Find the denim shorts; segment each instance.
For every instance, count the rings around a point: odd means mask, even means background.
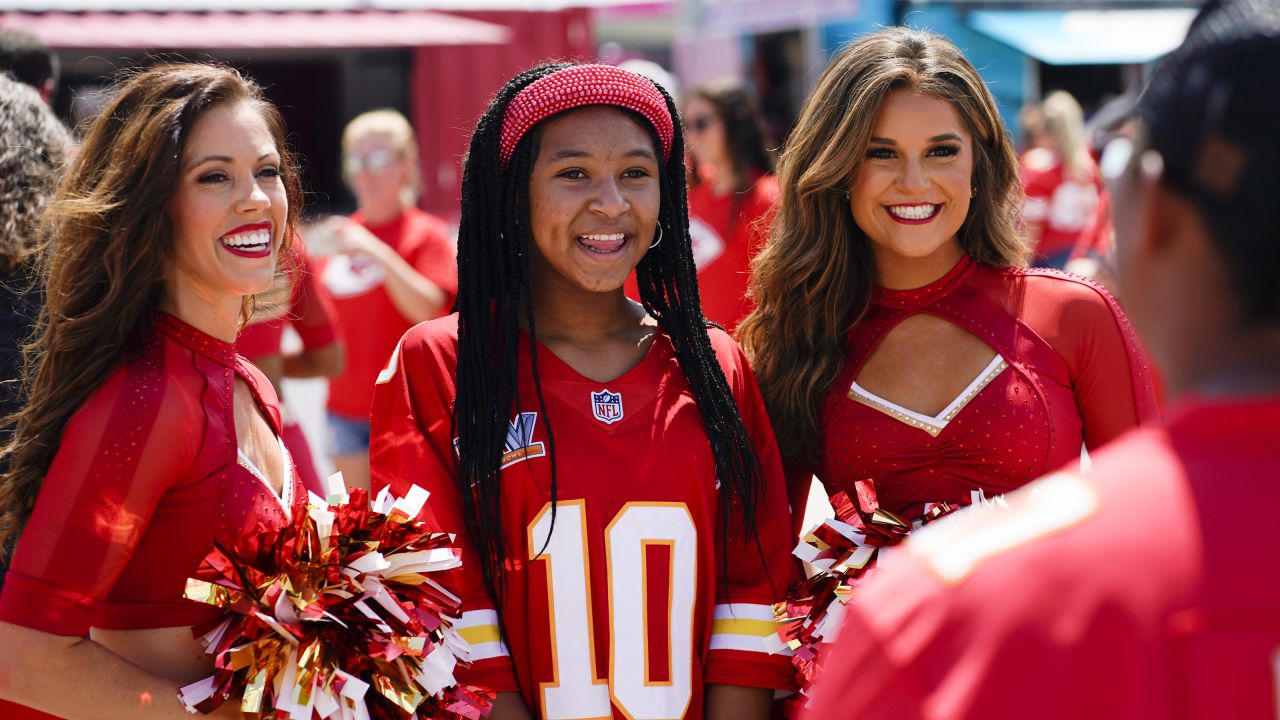
[[[338,414],[327,410],[327,423],[329,431],[329,444],[327,449],[330,457],[361,453],[365,453],[369,450],[370,438],[370,424],[367,418],[352,417]]]

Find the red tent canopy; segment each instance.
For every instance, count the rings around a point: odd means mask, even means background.
[[[351,10],[345,11],[229,12],[45,12],[41,13],[11,12],[0,13],[0,26],[28,30],[53,49],[114,49],[351,48],[412,47],[506,43],[510,38],[510,30],[501,25],[430,11]]]

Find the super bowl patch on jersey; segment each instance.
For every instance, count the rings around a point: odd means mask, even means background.
[[[509,422],[499,468],[504,469],[519,462],[533,458],[546,456],[545,443],[534,441],[534,432],[537,420],[537,412],[521,412]],[[455,436],[453,443],[455,453],[460,456],[459,439]]]
[[[621,394],[612,392],[606,389],[590,393],[591,399],[592,414],[598,420],[607,424],[613,424],[623,419],[624,414]]]

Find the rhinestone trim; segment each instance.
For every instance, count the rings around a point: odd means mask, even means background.
[[[869,396],[859,392],[851,385],[847,396],[854,401],[881,412],[905,424],[925,431],[932,437],[937,437],[945,428],[977,395],[1010,365],[1001,357],[998,362],[973,383],[955,400],[949,405],[950,409],[945,415],[933,418],[933,422],[926,421],[907,413],[879,398]]]

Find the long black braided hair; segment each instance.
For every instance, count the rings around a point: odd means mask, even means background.
[[[459,483],[468,535],[477,550],[484,580],[495,602],[502,602],[505,549],[501,523],[500,461],[518,388],[518,336],[521,319],[527,327],[534,382],[547,439],[551,473],[551,523],[554,531],[557,486],[554,439],[538,379],[535,321],[532,310],[529,270],[530,227],[528,195],[530,174],[536,155],[540,123],[519,141],[507,169],[502,171],[498,155],[502,122],[508,104],[526,86],[573,63],[546,63],[520,74],[500,89],[477,124],[464,165],[458,248],[459,288],[456,307],[459,317],[459,340],[453,429],[457,442]],[[642,304],[671,341],[700,412],[712,450],[721,500],[721,526],[726,538],[737,530],[756,540],[755,513],[764,485],[756,453],[709,339],[701,310],[688,226],[683,136],[677,121],[670,158],[659,169],[663,242],[646,253],[636,269]],[[655,130],[637,114],[629,112],[650,134],[656,151],[661,147]],[[673,120],[679,118],[672,98],[659,87]],[[730,527],[733,510],[742,512],[742,528]]]

